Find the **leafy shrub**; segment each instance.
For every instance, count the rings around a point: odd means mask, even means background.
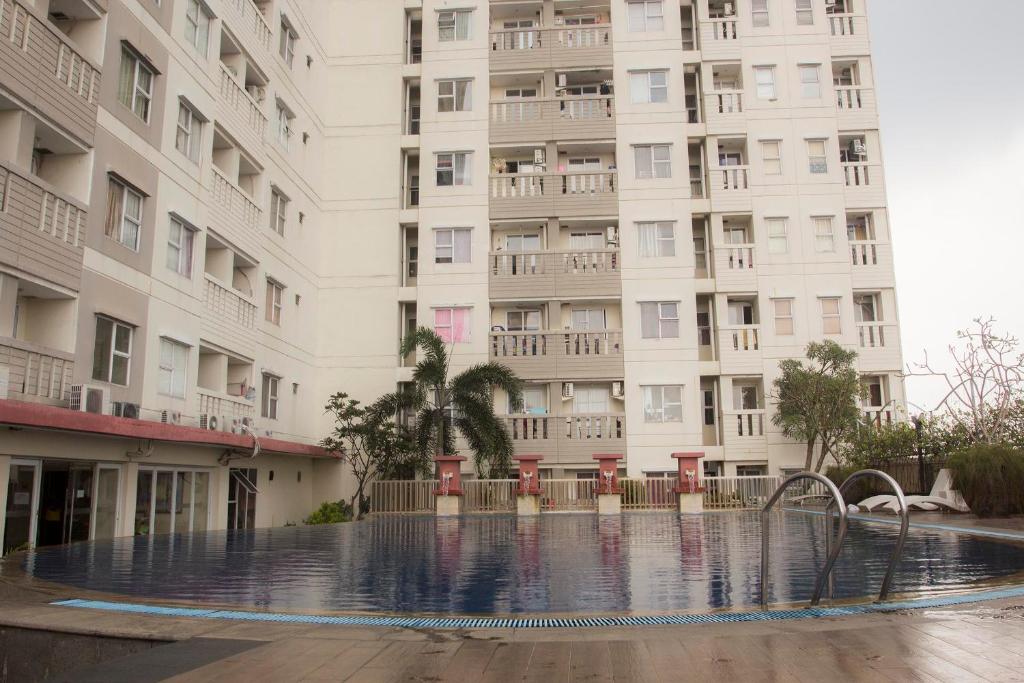
[[[343,500],[332,502],[324,502],[320,507],[304,520],[304,524],[309,525],[333,524],[350,521],[352,518],[352,510],[351,505],[347,502]]]
[[[869,423],[862,425],[850,435],[849,440],[841,450],[841,461],[858,469],[876,467],[882,463],[912,457],[917,454],[917,432],[911,425],[904,423],[885,424],[878,426]]]
[[[1006,445],[983,445],[979,444],[954,454],[948,462],[953,481],[953,487],[958,490],[973,513],[980,517],[1004,516],[1014,514],[1024,514],[1024,452]]]
[[[864,478],[855,483],[847,490],[843,494],[844,499],[847,504],[856,504],[865,499],[879,493],[877,480],[872,478]],[[839,487],[849,476],[864,468],[857,465],[829,467],[825,475]],[[885,492],[889,492],[886,488]]]

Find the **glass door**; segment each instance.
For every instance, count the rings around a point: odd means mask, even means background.
[[[146,535],[154,533],[186,533],[207,530],[209,517],[209,472],[193,470],[139,470],[135,523],[135,535]]]
[[[8,485],[4,529],[0,556],[12,551],[33,546],[36,535],[38,501],[39,497],[40,467],[38,462],[14,460],[10,465],[10,477]]]
[[[120,489],[121,470],[120,466],[97,465],[93,495],[93,505],[91,538],[96,539],[109,539],[117,535]]]
[[[255,527],[255,519],[256,497],[258,493],[255,483],[257,479],[257,470],[253,468],[230,468],[227,529],[250,529]]]

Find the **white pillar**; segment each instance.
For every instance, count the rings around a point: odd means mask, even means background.
[[[7,499],[9,483],[10,468],[11,456],[0,455],[0,543],[2,543],[6,519]]]

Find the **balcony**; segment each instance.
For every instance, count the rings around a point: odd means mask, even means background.
[[[232,29],[235,35],[247,45],[253,47],[249,51],[265,61],[272,55],[273,31],[267,22],[261,10],[253,0],[224,0],[223,5],[225,23]]]
[[[870,50],[867,22],[866,17],[853,13],[837,13],[828,14],[829,26],[832,42],[832,51],[834,56],[856,56],[869,54]]]
[[[221,232],[235,243],[253,252],[257,250],[257,235],[262,222],[262,211],[252,197],[229,179],[221,170],[214,166],[211,175],[211,193],[213,200],[211,204],[211,217],[213,225]]]
[[[737,27],[738,22],[735,16],[704,19],[700,20],[700,40],[702,59],[707,60],[736,59],[740,58],[740,48]]]
[[[875,372],[897,370],[902,367],[902,356],[900,346],[899,330],[895,323],[873,321],[856,323],[857,339],[859,351],[859,365],[862,370],[868,372]]]
[[[545,464],[580,463],[592,464],[594,453],[624,452],[626,432],[624,414],[575,414],[563,416],[541,415],[510,415],[504,418],[517,454],[543,454]]]
[[[571,298],[616,298],[621,296],[620,258],[618,249],[594,249],[563,252],[530,251],[526,252],[491,252],[489,282],[491,298],[498,299],[554,297]]]
[[[855,289],[880,288],[893,287],[892,262],[893,263],[891,246],[887,243],[875,240],[851,240],[849,244],[851,256],[853,284]]]
[[[841,163],[848,204],[851,208],[863,207],[868,208],[885,205],[884,181],[881,164],[859,161]]]
[[[714,274],[720,291],[746,291],[757,290],[757,271],[755,265],[756,244],[748,243],[743,244],[730,244],[715,248]]]
[[[21,100],[37,108],[47,117],[89,146],[93,144],[97,112],[97,101],[100,85],[100,71],[94,63],[84,57],[74,42],[57,29],[34,8],[32,3],[21,0],[0,3],[0,31],[3,35],[0,45],[0,77],[5,87]]]
[[[247,148],[257,150],[262,147],[268,120],[260,105],[247,89],[240,84],[227,66],[221,62],[220,67],[220,97],[218,101],[218,120],[227,122],[242,144]]]
[[[760,330],[760,325],[729,325],[720,327],[717,332],[719,347],[719,357],[723,374],[759,373],[762,369]]]
[[[767,452],[767,446],[765,437],[766,417],[766,411],[762,409],[736,410],[723,412],[723,445],[729,454],[741,454],[746,457],[757,456],[765,456]]]
[[[622,334],[621,330],[593,331],[577,331],[568,330],[544,332],[491,332],[490,337],[490,359],[506,364],[522,379],[553,379],[574,380],[620,378],[624,373]]]
[[[547,174],[502,174],[490,176],[490,213],[492,219],[511,219],[515,218],[612,216],[618,214],[617,171]]]
[[[0,161],[0,262],[76,291],[80,288],[83,253],[84,232],[87,220],[85,205],[42,180]]]
[[[490,65],[492,70],[525,70],[559,68],[589,68],[612,65],[612,28],[610,24],[599,25],[567,26],[556,28],[525,28],[491,31],[490,36]]]
[[[0,367],[6,367],[8,371],[8,398],[15,400],[43,403],[48,405],[61,406],[65,405],[69,397],[74,368],[74,355],[36,343],[0,336]]]
[[[724,134],[736,134],[746,131],[746,116],[744,112],[744,92],[740,89],[723,89],[705,94],[704,100],[704,111],[709,133],[713,135]]]
[[[749,211],[751,207],[751,199],[749,181],[749,165],[731,165],[711,168],[709,174],[710,197],[714,211]]]
[[[855,130],[877,126],[877,104],[874,90],[860,86],[835,86],[835,92],[839,126],[841,130]]]
[[[605,139],[615,137],[615,114],[614,95],[563,98],[539,99],[520,99],[493,101],[490,105],[490,143],[510,143],[528,140],[556,140],[563,141]]]
[[[216,416],[218,420],[225,418],[229,420],[255,419],[255,408],[252,402],[241,397],[218,393],[200,387],[197,391],[197,413],[200,417],[200,424],[204,416]]]

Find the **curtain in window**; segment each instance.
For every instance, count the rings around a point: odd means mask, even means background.
[[[454,342],[469,342],[469,314],[470,312],[468,308],[458,308],[452,310],[452,338]]]
[[[648,146],[638,146],[634,148],[635,156],[635,165],[636,177],[639,179],[648,179],[653,177],[653,170],[652,149]]]
[[[456,24],[456,35],[457,39],[464,40],[470,37],[471,18],[472,14],[470,11],[455,12]]]
[[[641,303],[641,316],[642,338],[651,339],[659,337],[659,326],[658,303]]]
[[[127,246],[134,249],[138,247],[139,229],[139,225],[141,222],[141,208],[142,200],[140,196],[132,192],[125,192],[125,217],[123,223],[123,231],[121,241]]]
[[[638,227],[639,253],[641,257],[653,257],[657,255],[656,233],[655,224],[640,224]]]
[[[102,381],[109,381],[109,374],[111,350],[111,344],[113,333],[113,322],[105,318],[96,318],[96,331],[94,345],[94,354],[92,379]]]
[[[134,87],[134,75],[136,60],[128,51],[124,50],[122,52],[118,84],[118,100],[126,106],[131,107],[132,103]]]
[[[452,309],[436,309],[435,313],[434,330],[444,343],[452,343]]]
[[[454,154],[454,175],[456,184],[465,185],[470,184],[469,171],[469,164],[470,154]]]
[[[628,23],[630,32],[642,32],[646,30],[646,24],[645,20],[646,12],[645,2],[631,2],[627,4],[628,12]]]
[[[630,84],[631,102],[636,103],[645,103],[649,101],[649,84],[647,72],[636,72],[630,74]]]
[[[454,263],[468,263],[471,259],[471,232],[468,230],[460,230],[454,232]]]
[[[119,223],[123,214],[123,199],[124,187],[112,179],[108,180],[108,201],[107,214],[105,224],[105,235],[112,237],[116,235],[118,223]]]

